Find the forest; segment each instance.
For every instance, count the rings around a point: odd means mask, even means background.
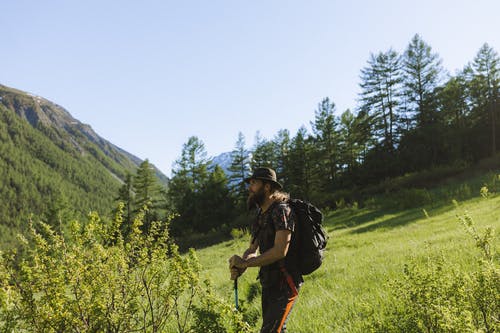
[[[291,196],[308,200],[324,208],[334,209],[338,206],[353,205],[363,206],[374,194],[411,188],[422,189],[432,186],[439,180],[459,173],[482,159],[494,156],[498,151],[497,143],[500,130],[497,120],[500,109],[500,59],[497,52],[486,43],[479,49],[474,59],[454,75],[443,70],[441,58],[419,35],[415,35],[401,54],[392,49],[371,54],[360,74],[360,91],[358,105],[352,110],[337,110],[334,101],[327,96],[319,102],[310,125],[312,133],[303,125],[295,135],[283,128],[271,139],[263,138],[257,133],[253,146],[248,148],[244,137],[240,132],[231,155],[232,162],[228,176],[208,158],[203,141],[194,135],[183,146],[182,154],[175,164],[168,191],[169,204],[180,214],[171,222],[174,232],[206,232],[223,225],[244,226],[245,219],[240,217],[245,210],[246,190],[243,180],[256,166],[270,166],[277,170],[279,179]]]

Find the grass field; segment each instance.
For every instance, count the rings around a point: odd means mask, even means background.
[[[291,315],[288,327],[290,332],[309,333],[334,332],[364,332],[364,324],[372,318],[382,315],[394,303],[394,296],[388,282],[402,277],[404,265],[413,257],[422,257],[442,253],[448,264],[467,272],[473,269],[479,255],[473,239],[459,222],[457,216],[468,212],[481,232],[488,225],[498,230],[500,225],[500,195],[490,195],[487,199],[480,195],[481,181],[476,181],[470,188],[472,198],[459,203],[458,209],[451,201],[407,210],[358,209],[348,208],[327,214],[324,224],[330,236],[325,261],[318,271],[306,277],[296,305]],[[231,303],[234,297],[232,283],[229,279],[227,259],[233,254],[242,254],[248,243],[247,236],[196,251],[204,268],[203,275],[211,280],[217,293]],[[260,327],[260,287],[256,279],[257,269],[249,269],[239,280],[239,294],[247,313],[254,319],[256,327]],[[494,245],[498,246],[498,236],[494,236]]]

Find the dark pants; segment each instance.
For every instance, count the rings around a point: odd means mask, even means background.
[[[262,303],[263,323],[260,333],[286,333],[286,322],[298,295],[298,290],[300,287],[289,274],[282,275],[282,277],[273,285],[267,286],[263,286],[262,293]]]

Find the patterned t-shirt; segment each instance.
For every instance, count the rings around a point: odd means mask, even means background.
[[[281,230],[290,230],[292,233],[292,243],[295,238],[293,234],[295,230],[296,218],[294,213],[286,202],[275,202],[264,212],[259,211],[256,219],[252,227],[252,240],[258,240],[259,250],[261,254],[272,248],[274,245],[276,231]],[[285,259],[285,268],[291,273],[296,272],[296,254],[292,246],[289,245],[289,250]],[[274,270],[279,270],[280,265],[279,261],[274,263],[263,267],[262,266],[261,271]]]

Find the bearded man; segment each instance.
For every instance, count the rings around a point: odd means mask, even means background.
[[[281,191],[282,185],[277,181],[276,172],[269,168],[258,168],[245,182],[249,184],[249,193],[247,204],[249,209],[257,208],[257,215],[252,227],[252,237],[248,248],[241,257],[236,254],[229,259],[229,264],[232,280],[236,279],[249,267],[260,267],[258,278],[262,287],[262,311],[263,321],[260,333],[279,333],[286,332],[286,321],[297,298],[299,289],[303,281],[302,277],[298,268],[297,257],[297,250],[294,233],[296,222],[296,218],[288,203],[289,195]]]

